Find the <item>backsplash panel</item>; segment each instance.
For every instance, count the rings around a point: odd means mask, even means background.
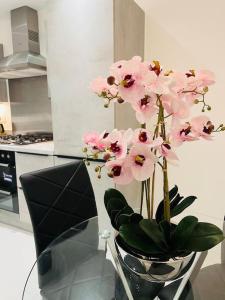
[[[41,76],[39,77],[25,78],[19,79],[15,79],[9,80],[9,90],[11,109],[11,114],[13,129],[13,133],[22,133],[32,131],[45,131],[52,132],[51,100],[48,97],[48,93],[47,76]]]

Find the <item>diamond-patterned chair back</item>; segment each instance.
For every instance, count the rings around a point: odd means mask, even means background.
[[[37,256],[57,237],[63,232],[81,222],[97,215],[97,211],[94,193],[87,169],[83,161],[79,161],[71,163],[57,166],[21,175],[20,179],[28,207],[32,223],[36,248]]]

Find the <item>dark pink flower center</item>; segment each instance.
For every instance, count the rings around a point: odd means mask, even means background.
[[[180,135],[182,135],[184,133],[186,137],[191,131],[191,127],[190,124],[187,128],[183,129],[180,131]]]
[[[110,146],[110,150],[114,153],[116,153],[120,152],[121,149],[119,145],[118,147],[118,141],[114,143],[113,142]]]
[[[140,166],[143,166],[145,159],[146,158],[142,155],[137,155],[135,158],[135,163]]]
[[[120,176],[121,172],[121,166],[114,166],[111,171],[114,178],[114,176],[117,176],[115,177]]]
[[[107,132],[105,132],[103,136],[103,140],[104,139],[110,134]]]
[[[133,87],[133,85],[135,81],[132,76],[133,75],[129,75],[129,74],[125,76],[123,82],[123,86],[126,88],[130,88],[132,85]]]
[[[207,134],[211,134],[213,132],[214,128],[214,126],[211,121],[208,121],[206,125],[205,127],[204,125],[203,132]]]
[[[169,144],[165,143],[163,143],[163,146],[169,150],[171,149],[171,146]]]
[[[147,133],[143,131],[139,134],[139,141],[142,142],[146,142],[148,138],[147,135]]]
[[[151,97],[147,96],[146,96],[140,100],[140,106],[142,107],[145,106],[143,107],[147,106],[150,102]]]

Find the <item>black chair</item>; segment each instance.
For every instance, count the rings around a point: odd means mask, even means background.
[[[50,243],[63,232],[81,222],[97,215],[97,211],[94,194],[90,179],[85,164],[81,161],[53,167],[21,175],[20,179],[28,207],[32,223],[36,248],[37,256],[39,256],[41,252],[45,250]]]

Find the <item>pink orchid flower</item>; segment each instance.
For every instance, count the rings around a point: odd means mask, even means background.
[[[151,148],[156,148],[162,145],[163,141],[164,140],[160,137],[157,138],[153,140],[153,138],[152,134],[149,130],[141,128],[139,128],[134,131],[134,133],[132,142],[133,144],[137,144],[139,143],[148,145]]]
[[[180,146],[183,142],[188,141],[194,141],[198,139],[193,131],[191,124],[188,122],[184,123],[186,124],[180,124],[178,123],[172,128],[169,139],[170,139],[172,145],[175,146]]]
[[[113,180],[116,184],[123,185],[130,184],[128,183],[132,182],[133,178],[131,170],[128,164],[126,159],[117,159],[119,160],[114,160],[106,162],[106,167],[108,170],[108,175],[113,178]]]
[[[131,104],[133,108],[136,112],[136,117],[139,123],[140,122],[142,124],[146,123],[155,113],[157,110],[156,102],[157,98],[155,94],[149,94],[151,95],[146,95],[142,98],[131,103]]]
[[[131,169],[132,174],[135,179],[139,181],[143,181],[147,179],[152,176],[154,170],[154,166],[157,161],[157,157],[152,153],[148,145],[142,144],[135,144],[130,150],[130,152],[127,159]]]
[[[191,122],[192,129],[194,133],[197,137],[201,137],[205,139],[210,140],[212,139],[211,133],[213,132],[214,128],[214,126],[208,117],[203,115],[201,116],[195,117],[191,120],[190,124]]]
[[[173,115],[174,118],[187,118],[190,114],[190,110],[191,104],[194,102],[190,103],[191,102],[185,100],[187,99],[181,94],[182,95],[174,94],[167,94],[169,95],[164,95],[161,97],[163,106],[168,114],[169,115]]]
[[[116,96],[118,93],[118,88],[114,85],[109,85],[106,78],[101,77],[97,77],[97,78],[93,80],[90,84],[90,88],[92,91],[100,96],[104,93],[107,95],[112,96]]]
[[[215,77],[214,73],[208,70],[198,70],[200,71],[196,71],[195,74],[196,79],[198,82],[198,87],[209,87],[207,86],[211,85],[215,83]]]
[[[188,81],[187,76],[186,77],[185,73],[179,72],[173,72],[168,76],[171,78],[170,89],[172,93],[179,93],[186,89]]]
[[[92,148],[92,150],[97,151],[95,150],[103,151],[105,147],[105,145],[102,141],[102,135],[96,132],[91,132],[84,134],[83,139],[83,141],[84,143]]]
[[[101,93],[103,92],[107,92],[109,88],[109,86],[107,82],[107,79],[102,77],[98,77],[96,78],[90,83],[90,87],[93,92],[99,95],[103,94]]]
[[[116,129],[115,129],[110,133],[109,133],[107,137],[104,140],[105,145],[106,143],[107,149],[108,151],[118,159],[120,158],[124,158],[127,154],[127,150],[128,142],[126,138],[124,138],[123,133],[123,132]]]
[[[200,91],[205,87],[207,87],[215,83],[215,76],[213,72],[206,70],[201,70],[194,72],[194,76],[188,76],[188,89],[191,90],[200,90]]]
[[[165,75],[161,73],[158,75],[153,71],[149,71],[146,75],[144,79],[144,84],[146,88],[146,91],[149,95],[149,93],[153,93],[161,95],[161,94],[165,94],[169,93],[169,85],[171,81],[172,80],[168,77],[170,76],[165,76]]]
[[[131,102],[135,101],[136,99],[140,99],[144,98],[145,94],[145,90],[144,86],[142,82],[144,76],[147,71],[147,66],[141,62],[141,58],[139,57],[134,57],[130,60],[118,62],[120,63],[114,64],[111,68],[111,76],[113,76],[119,85],[118,87],[119,95],[124,101]]]
[[[173,160],[179,160],[178,157],[172,148],[172,146],[168,143],[164,142],[159,149],[160,154],[164,157],[166,157],[168,161]]]

